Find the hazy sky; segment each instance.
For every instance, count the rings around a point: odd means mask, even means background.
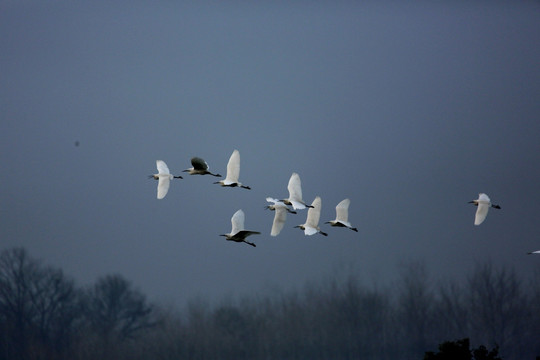
[[[540,250],[540,1],[418,1],[414,2],[336,1],[32,1],[0,0],[0,185],[0,247],[24,246],[32,256],[61,268],[83,285],[91,283],[102,275],[119,272],[153,300],[179,304],[196,296],[217,298],[290,288],[352,271],[369,282],[388,284],[397,278],[400,262],[423,259],[434,276],[459,277],[483,260],[514,267],[521,275],[529,273],[540,264],[540,256],[526,256],[527,251]],[[330,236],[306,236],[294,226],[305,222],[306,212],[290,215],[280,236],[270,237],[273,214],[264,209],[266,196],[286,198],[288,180],[293,171],[300,173],[306,202],[322,196],[321,222],[334,219],[336,203],[350,197],[350,221],[360,232],[320,225]],[[241,181],[253,190],[219,187],[214,177],[187,176],[173,181],[166,199],[156,200],[156,182],[146,177],[156,172],[155,159],[165,160],[174,174],[189,167],[192,155],[205,158],[212,170],[225,175],[227,160],[235,148],[241,153]],[[246,228],[264,233],[251,238],[258,248],[226,241],[220,234],[230,231],[230,217],[239,208],[246,213]],[[482,226],[473,226],[475,207],[466,203],[485,191],[503,209],[491,211]]]

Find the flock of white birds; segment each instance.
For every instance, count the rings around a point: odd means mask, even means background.
[[[303,201],[300,176],[296,173],[292,173],[287,187],[289,194],[289,198],[280,200],[270,197],[266,198],[267,202],[272,203],[265,208],[275,212],[270,236],[277,236],[283,228],[287,217],[287,212],[297,214],[296,210],[303,210],[307,208],[307,217],[305,223],[294,227],[303,230],[305,235],[313,235],[317,233],[327,236],[328,234],[320,230],[319,225],[321,206],[321,198],[317,195],[310,206]],[[246,240],[248,236],[261,233],[257,231],[245,230],[244,226],[245,218],[244,212],[240,209],[234,213],[231,219],[232,228],[230,233],[219,235],[225,237],[228,241],[243,242],[255,248],[255,244]],[[240,187],[246,189],[251,188],[239,182],[240,166],[240,154],[238,150],[234,150],[229,159],[227,166],[227,174],[225,178],[214,183],[227,187]],[[162,199],[166,196],[172,179],[182,177],[171,174],[169,169],[164,161],[158,159],[156,162],[158,173],[149,177],[158,180],[157,199]],[[468,202],[477,206],[474,223],[477,227],[484,222],[490,208],[501,209],[499,205],[492,204],[487,194],[480,193],[478,199]],[[358,233],[348,220],[348,209],[351,201],[347,198],[341,201],[336,207],[336,219],[325,222],[335,227],[345,227]],[[182,171],[194,175],[211,175],[217,177],[222,176],[210,172],[206,161],[198,157],[193,157],[191,161],[192,167]],[[530,254],[540,254],[540,250],[527,253]]]

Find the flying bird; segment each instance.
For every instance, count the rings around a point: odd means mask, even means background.
[[[281,200],[276,199],[271,197],[267,197],[266,200],[268,202],[272,203],[272,205],[265,206],[265,209],[269,209],[269,210],[273,211],[277,208],[275,207],[280,207],[284,206],[287,212],[294,214],[298,213],[297,212],[293,210],[292,210]]]
[[[187,172],[191,175],[204,175],[208,174],[217,177],[221,177],[221,175],[219,174],[215,174],[208,171],[209,167],[205,160],[199,157],[193,157],[191,160],[192,167],[185,170],[183,170],[183,172]]]
[[[232,228],[230,233],[226,234],[219,235],[226,237],[226,240],[238,242],[243,242],[250,245],[254,247],[257,246],[253,243],[249,242],[245,240],[248,236],[255,234],[261,234],[260,232],[254,231],[244,230],[244,223],[245,217],[244,212],[240,209],[234,213],[231,219]]]
[[[276,199],[269,197],[265,198],[269,202],[274,203],[265,207],[267,209],[271,210],[275,212],[273,223],[270,236],[276,236],[280,233],[284,226],[286,220],[287,212],[291,213],[296,214],[296,211],[290,210],[286,204]]]
[[[318,233],[323,234],[321,235],[327,236],[328,234],[321,231],[318,226],[319,221],[320,217],[321,205],[321,199],[318,195],[314,200],[311,205],[312,205],[308,210],[307,218],[305,224],[295,226],[295,228],[299,228],[303,230],[305,235],[312,235]]]
[[[302,193],[300,176],[294,172],[291,176],[288,183],[289,198],[280,200],[287,205],[292,205],[293,209],[296,210],[305,209],[306,207],[311,208],[313,207],[306,204],[302,199]]]
[[[474,225],[479,225],[486,219],[488,212],[489,208],[492,207],[497,209],[501,209],[500,205],[495,205],[491,203],[490,198],[484,193],[480,193],[478,199],[470,201],[469,203],[473,203],[477,208],[477,212],[476,210]]]
[[[227,166],[227,174],[225,179],[214,183],[215,184],[220,184],[221,186],[236,187],[238,186],[247,189],[251,187],[243,185],[238,181],[240,170],[240,154],[238,150],[234,150],[229,159]]]
[[[174,178],[178,178],[182,179],[182,176],[175,176],[170,173],[169,169],[164,161],[160,160],[156,160],[156,164],[158,172],[159,173],[148,176],[153,179],[158,180],[157,195],[157,199],[163,199],[166,195],[168,191],[170,185],[170,181]]]
[[[328,223],[332,226],[341,227],[345,227],[350,229],[356,232],[358,232],[357,228],[352,227],[352,226],[348,220],[348,209],[350,204],[350,200],[348,198],[341,201],[336,207],[336,219],[331,221],[324,222],[328,224]]]
[[[529,252],[526,254],[540,254],[540,250],[536,251]]]

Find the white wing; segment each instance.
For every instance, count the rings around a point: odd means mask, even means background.
[[[490,198],[485,193],[481,193],[480,192],[479,197],[476,201],[477,205],[477,210],[475,216],[475,220],[474,224],[479,225],[484,221],[487,216],[489,208],[491,205]]]
[[[244,213],[241,209],[234,213],[234,214],[231,219],[232,228],[231,233],[231,235],[237,234],[240,231],[244,230],[244,223],[245,215]]]
[[[319,231],[315,228],[306,226],[304,232],[305,235],[313,235],[317,233]]]
[[[271,231],[271,236],[276,236],[280,233],[284,226],[286,220],[287,210],[285,205],[281,203],[278,203],[275,207],[275,214]]]
[[[234,150],[228,162],[227,167],[227,173],[226,178],[224,182],[227,184],[233,183],[237,183],[239,178],[240,168],[240,155],[238,150]]]
[[[474,225],[479,225],[484,221],[487,216],[489,208],[490,207],[488,203],[480,202],[479,201],[477,208]]]
[[[301,210],[306,208],[306,206],[304,204],[294,200],[290,200],[291,204],[294,210]]]
[[[350,204],[350,200],[348,198],[343,200],[336,206],[336,220],[343,223],[348,223],[348,209]]]
[[[291,176],[288,184],[289,198],[290,201],[298,201],[302,202],[302,196],[301,181],[299,176],[297,173],[293,173]]]
[[[318,226],[320,216],[321,206],[321,199],[318,195],[312,203],[313,208],[309,208],[306,222],[305,226],[308,227],[317,228]]]
[[[163,199],[166,195],[168,191],[170,184],[170,176],[168,175],[160,175],[158,181],[157,195],[157,199]]]
[[[488,194],[482,193],[481,194],[480,192],[479,197],[477,201],[481,202],[485,202],[489,204],[490,202],[490,198],[486,195]]]
[[[159,174],[170,174],[170,173],[169,169],[164,161],[160,160],[156,160],[156,164],[157,168]]]

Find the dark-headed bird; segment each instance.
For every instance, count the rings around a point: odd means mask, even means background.
[[[191,160],[192,167],[185,170],[183,170],[183,172],[187,172],[191,175],[211,175],[217,177],[221,177],[221,175],[219,174],[215,174],[208,171],[209,167],[205,160],[199,157],[193,157]]]

